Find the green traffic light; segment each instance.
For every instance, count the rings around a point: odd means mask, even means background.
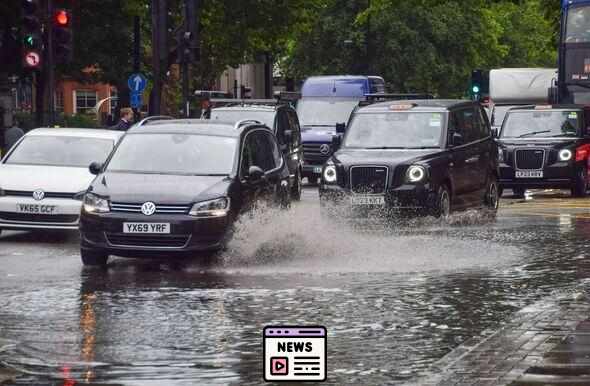
[[[472,91],[474,94],[478,94],[480,91],[480,87],[477,85],[473,85],[472,87]]]
[[[31,35],[29,35],[25,37],[24,41],[27,46],[33,47],[34,43],[34,37]]]

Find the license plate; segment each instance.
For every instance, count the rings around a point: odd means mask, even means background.
[[[142,234],[170,234],[170,223],[123,223],[123,233]]]
[[[516,171],[515,176],[517,178],[543,178],[543,171]]]
[[[321,174],[322,170],[322,167],[314,167],[313,172],[316,174]]]
[[[354,205],[385,205],[385,197],[383,196],[354,196],[352,197],[351,198],[351,204]]]
[[[49,215],[53,215],[58,213],[58,206],[54,205],[30,204],[20,204],[20,203],[16,205],[16,209],[18,213],[35,214]]]

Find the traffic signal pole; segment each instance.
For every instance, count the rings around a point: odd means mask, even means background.
[[[46,3],[47,20],[50,20],[46,24],[46,31],[47,37],[46,42],[47,46],[45,52],[46,56],[45,61],[46,85],[45,91],[47,96],[48,110],[48,115],[44,120],[44,122],[49,128],[55,124],[55,73],[54,66],[55,68],[54,46],[53,48],[54,40],[53,34],[54,32],[53,18],[54,12],[53,0],[46,0],[47,4]]]

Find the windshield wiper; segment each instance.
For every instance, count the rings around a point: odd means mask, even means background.
[[[550,130],[545,130],[543,131],[538,131],[526,133],[523,134],[518,136],[517,138],[522,138],[528,136],[540,134],[545,133],[549,133],[552,131]]]
[[[406,149],[403,147],[388,147],[384,146],[382,147],[367,147],[364,149],[377,149],[381,150],[392,149]]]

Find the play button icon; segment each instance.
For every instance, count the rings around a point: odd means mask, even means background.
[[[270,358],[270,364],[271,374],[274,375],[288,375],[288,358],[286,357],[274,357]]]

